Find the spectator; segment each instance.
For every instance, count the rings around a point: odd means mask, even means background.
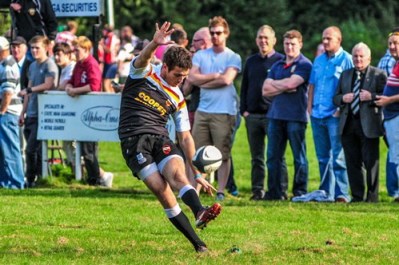
[[[77,61],[70,80],[66,86],[65,90],[69,96],[74,97],[94,91],[95,92],[101,92],[101,72],[98,63],[90,53],[92,48],[92,43],[86,36],[79,36],[74,43],[74,50],[76,55]],[[88,185],[99,185],[107,187],[112,187],[113,175],[111,172],[105,172],[100,168],[98,160],[98,142],[80,142],[81,149],[85,164],[85,166],[88,176]]]
[[[136,46],[140,40],[140,39],[138,36],[134,35],[134,31],[133,30],[130,26],[126,25],[127,26],[122,27],[121,32],[121,43],[122,45],[126,43],[131,43],[133,47],[137,47]]]
[[[71,46],[73,45],[73,41],[77,38],[76,35],[78,29],[78,25],[77,22],[71,20],[67,22],[67,26],[65,31],[60,32],[56,35],[55,42],[56,43],[66,43]]]
[[[61,68],[61,72],[58,85],[58,89],[61,90],[65,90],[65,88],[72,76],[73,70],[75,66],[76,62],[72,60],[72,56],[71,56],[73,52],[71,46],[67,43],[58,43],[54,46],[53,51],[54,55],[54,59],[57,65]]]
[[[334,104],[340,108],[340,124],[339,131],[342,138],[342,143],[344,151],[350,186],[352,193],[352,202],[378,202],[379,168],[379,137],[383,135],[382,120],[382,113],[380,108],[375,105],[373,101],[377,95],[381,95],[386,82],[386,75],[384,71],[369,65],[371,61],[371,52],[367,45],[361,42],[355,45],[352,52],[354,68],[344,71],[341,75],[336,93],[334,97]],[[366,174],[364,177],[364,170]]]
[[[342,36],[340,29],[334,26],[324,29],[322,37],[322,41],[326,52],[322,54],[315,59],[309,83],[309,92],[308,111],[311,117],[311,122],[313,134],[313,138],[319,165],[320,177],[320,184],[319,189],[326,191],[329,201],[350,202],[348,178],[346,169],[344,153],[339,132],[339,109],[333,104],[333,98],[337,87],[338,81],[342,71],[353,68],[353,62],[350,54],[343,50],[341,46]]]
[[[28,71],[29,67],[32,62],[26,55],[28,49],[26,40],[22,37],[18,35],[11,43],[11,52],[18,65],[20,72],[20,83],[21,89],[25,89],[28,85]]]
[[[325,44],[322,43],[318,44],[315,54],[315,57],[317,57],[322,54],[326,52],[325,51],[324,45]]]
[[[11,52],[14,58],[18,65],[20,73],[20,78],[19,83],[22,90],[28,87],[28,81],[29,83],[28,74],[29,67],[32,61],[26,56],[28,49],[26,41],[23,37],[17,36],[11,43]],[[22,156],[23,162],[23,168],[26,169],[26,159],[25,157],[26,141],[23,133],[24,127],[23,125],[19,127],[20,148]]]
[[[133,35],[133,29],[129,26],[124,26],[121,30],[120,40],[121,42],[120,49],[117,56],[118,70],[118,75],[117,73],[118,79],[120,85],[124,84],[129,74],[130,64],[131,61],[134,57],[134,50],[137,45],[139,41],[138,37]],[[119,92],[115,90],[118,89],[113,85],[113,89],[117,92]]]
[[[282,163],[288,139],[291,147],[294,159],[294,166],[295,170],[293,184],[293,192],[294,196],[300,196],[307,193],[308,171],[308,163],[306,155],[306,149],[305,134],[307,122],[306,108],[307,104],[307,85],[312,67],[311,61],[301,54],[301,49],[303,45],[301,32],[294,30],[289,30],[284,35],[284,46],[285,58],[277,62],[273,65],[263,86],[263,96],[270,97],[274,97],[269,108],[267,116],[269,120],[268,131],[267,159],[268,177],[268,190],[265,195],[265,200],[285,200],[286,198],[281,184],[282,178]]]
[[[388,48],[386,52],[384,55],[380,60],[377,67],[385,71],[388,77],[391,74],[392,70],[395,65],[396,61],[394,57],[391,54],[389,49]]]
[[[263,199],[265,193],[264,189],[265,169],[265,140],[267,135],[268,121],[266,115],[271,103],[271,97],[262,97],[262,88],[264,80],[267,78],[269,70],[275,62],[281,60],[284,56],[274,50],[276,39],[274,29],[267,25],[263,25],[258,30],[256,40],[259,52],[249,57],[246,62],[243,73],[241,88],[240,114],[245,118],[245,122],[251,155],[251,179],[252,193],[251,200],[259,200]],[[283,192],[285,195],[288,184],[288,175],[285,158],[282,164],[282,178]]]
[[[12,17],[16,32],[16,36],[22,36],[28,43],[35,35],[40,35],[48,37],[48,39],[53,40],[55,39],[57,32],[57,23],[55,14],[53,10],[52,5],[50,0],[12,0],[10,6]]]
[[[61,72],[59,80],[58,90],[65,90],[65,88],[72,76],[73,70],[75,66],[76,62],[72,60],[72,50],[71,46],[67,43],[56,43],[53,49],[54,59],[57,65],[61,68]],[[75,154],[76,142],[72,141],[63,141],[63,149],[67,158],[67,162],[74,170],[75,166]]]
[[[200,102],[195,117],[193,134],[196,144],[196,148],[206,145],[215,145],[222,152],[223,158],[222,164],[218,171],[218,183],[217,200],[223,200],[225,196],[224,191],[230,171],[231,160],[232,136],[234,130],[237,111],[237,95],[233,82],[237,74],[241,69],[241,57],[226,46],[227,39],[230,33],[227,21],[221,17],[215,17],[210,20],[209,27],[213,47],[196,52],[193,58],[193,67],[190,72],[189,81],[194,85],[201,87]]]
[[[388,40],[388,47],[391,54],[395,59],[396,63],[388,79],[382,96],[377,96],[376,104],[383,107],[384,123],[386,134],[386,138],[389,146],[387,168],[387,188],[389,196],[393,197],[395,202],[399,202],[399,142],[398,138],[399,134],[399,65],[398,61],[399,59],[399,27],[393,30],[389,35]]]
[[[197,110],[199,104],[200,96],[200,87],[192,85],[189,80],[185,80],[183,88],[183,92],[186,98],[187,106],[188,109],[191,128],[193,128],[195,111]],[[206,49],[210,48],[212,45],[211,38],[208,27],[203,27],[196,31],[194,34],[192,42],[192,47],[195,52]]]
[[[41,176],[42,170],[42,166],[41,141],[37,140],[38,122],[38,94],[47,90],[53,90],[58,82],[58,69],[54,61],[47,56],[47,51],[50,44],[50,40],[47,37],[38,35],[38,36],[33,37],[29,43],[32,51],[32,55],[35,60],[29,67],[28,78],[29,78],[28,87],[20,92],[20,96],[24,96],[24,107],[19,120],[20,125],[25,125],[24,131],[24,135],[27,142],[26,151],[26,169],[27,187],[34,187],[36,179]]]
[[[159,45],[156,50],[154,54],[155,58],[160,61],[162,61],[164,53],[165,53],[168,47],[168,45]],[[184,29],[182,25],[178,23],[175,23],[172,25],[172,29],[175,30],[184,30]],[[167,36],[167,37],[170,41],[171,37],[171,36]]]
[[[104,82],[103,88],[105,92],[114,92],[114,91],[111,85],[111,81],[116,77],[117,69],[117,55],[120,46],[120,42],[119,38],[115,35],[113,31],[113,27],[109,25],[105,25],[103,31],[103,39],[101,40],[100,45],[104,52],[103,57],[104,55],[103,84]]]
[[[48,46],[48,50],[51,54],[54,42],[57,32],[57,20],[50,0],[12,0],[10,6],[11,15],[14,28],[14,32],[13,36],[21,36],[29,43],[32,38],[37,35],[45,36],[52,41]],[[27,54],[28,58],[33,60],[30,49]]]
[[[389,156],[389,152],[387,153],[386,166],[386,171],[387,179],[386,183],[388,192],[389,195],[393,197],[398,197],[398,202],[399,200],[399,185],[393,184],[396,182],[395,181],[399,180],[399,172],[396,171],[396,165],[390,162],[391,160]],[[388,48],[385,54],[380,60],[377,67],[385,71],[388,77],[389,77],[392,71],[392,70],[396,63],[396,60],[392,55],[389,48]],[[386,136],[386,134],[384,134],[384,139],[386,144],[387,143]],[[396,186],[398,188],[393,188]]]
[[[173,31],[171,35],[171,41],[174,41],[174,43],[182,47],[186,48],[188,44],[188,40],[186,31],[182,28],[178,28]]]
[[[18,81],[20,75],[18,65],[13,57],[10,53],[10,45],[6,38],[1,36],[0,39],[0,144],[0,187],[7,188],[20,189],[24,189],[24,176],[19,137],[18,118],[22,108],[22,103],[20,99],[17,95],[20,89]]]
[[[118,67],[118,76],[119,80],[118,80],[120,84],[124,84],[127,79],[128,75],[129,75],[130,65],[131,60],[135,57],[133,53],[134,49],[133,45],[129,42],[123,43],[118,53],[117,59]]]

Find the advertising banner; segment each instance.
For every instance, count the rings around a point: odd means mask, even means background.
[[[93,93],[76,97],[70,97],[64,92],[55,91],[39,95],[39,120],[38,139],[43,140],[49,139],[54,140],[98,141],[106,141],[117,142],[119,139],[117,131],[119,123],[119,118],[121,94]]]

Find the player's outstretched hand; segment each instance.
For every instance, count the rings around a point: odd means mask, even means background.
[[[156,44],[161,45],[173,44],[174,42],[169,39],[169,36],[173,33],[174,29],[169,30],[171,23],[166,21],[166,23],[165,21],[159,29],[159,26],[157,22],[156,25],[156,31],[153,37],[153,40]]]
[[[201,185],[202,185],[203,190],[211,196],[213,196],[213,191],[217,191],[207,180],[201,177],[201,178],[196,179],[196,182]]]

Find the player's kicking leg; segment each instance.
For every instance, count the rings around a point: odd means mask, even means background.
[[[176,198],[171,189],[169,185],[163,177],[157,172],[155,172],[150,175],[144,179],[144,182],[149,189],[155,194],[162,205],[167,216],[174,226],[185,235],[185,236],[192,244],[197,252],[203,252],[207,251],[206,245],[198,236],[195,232],[190,223],[187,217],[183,212],[177,202]]]
[[[196,227],[201,229],[205,227],[210,221],[215,219],[219,215],[221,211],[221,205],[218,203],[213,204],[211,207],[204,207],[201,203],[197,192],[189,182],[185,173],[185,169],[183,160],[178,155],[172,158],[168,157],[168,160],[163,167],[161,166],[162,175],[166,178],[167,181],[174,189],[179,191],[179,196],[185,204],[189,206],[193,213],[196,219]],[[161,161],[160,165],[164,164]]]

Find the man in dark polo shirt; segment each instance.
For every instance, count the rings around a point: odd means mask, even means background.
[[[281,53],[276,52],[274,48],[276,41],[275,33],[272,27],[263,24],[258,30],[256,40],[259,52],[249,57],[246,62],[243,73],[240,98],[240,114],[244,117],[247,131],[248,141],[250,147],[251,157],[251,175],[252,193],[251,200],[259,200],[263,199],[265,193],[264,189],[265,169],[265,141],[267,133],[268,121],[266,115],[270,105],[272,97],[262,97],[262,88],[264,80],[266,79],[273,64],[284,57]],[[282,171],[282,177],[283,191],[287,190],[287,168],[284,160]]]
[[[288,141],[289,141],[293,154],[295,171],[293,185],[293,192],[294,196],[300,196],[307,193],[308,171],[308,164],[306,153],[305,133],[307,124],[307,86],[312,67],[311,61],[301,54],[302,42],[302,36],[300,32],[295,30],[290,30],[284,34],[284,46],[285,58],[275,63],[272,68],[263,86],[263,96],[269,97],[274,96],[267,115],[269,119],[268,134],[267,160],[268,174],[268,191],[264,198],[268,200],[284,200],[285,198],[281,187],[282,171],[281,173],[282,161]]]

